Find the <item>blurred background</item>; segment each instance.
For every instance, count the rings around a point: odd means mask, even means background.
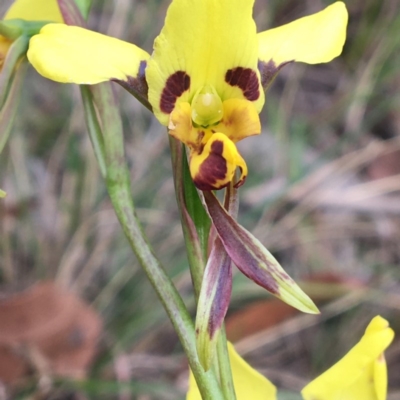
[[[321,308],[321,316],[303,315],[269,297],[267,293],[239,274],[235,275],[232,300],[227,321],[228,335],[244,357],[281,389],[280,400],[299,399],[298,390],[344,355],[362,335],[371,318],[380,313],[399,334],[386,353],[389,370],[389,399],[400,399],[400,74],[400,4],[398,0],[347,0],[350,17],[348,39],[342,56],[327,65],[308,66],[301,64],[286,66],[268,92],[266,104],[261,114],[263,133],[240,143],[240,149],[249,166],[249,177],[240,191],[239,221],[256,235]],[[188,376],[186,360],[172,327],[125,240],[115,216],[98,169],[84,123],[79,92],[74,85],[62,85],[46,80],[29,68],[12,134],[0,158],[0,187],[9,193],[0,204],[0,399],[114,399],[163,400],[184,399]],[[115,85],[124,122],[127,155],[131,169],[133,198],[150,241],[194,315],[194,302],[173,185],[167,134],[155,118],[121,87]],[[161,28],[169,0],[94,0],[89,22],[90,28],[137,44],[148,51]],[[254,13],[259,31],[275,27],[324,8],[333,2],[318,0],[257,0]],[[12,0],[1,0],[0,12],[2,16]]]

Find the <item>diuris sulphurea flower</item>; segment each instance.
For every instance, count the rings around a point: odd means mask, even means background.
[[[46,25],[40,33],[31,39],[28,58],[40,74],[59,82],[85,84],[94,84],[110,80],[117,81],[130,90],[138,99],[151,108],[160,123],[168,127],[169,134],[183,142],[189,148],[190,172],[195,185],[202,190],[211,190],[224,188],[234,179],[236,170],[240,169],[240,175],[235,184],[236,188],[243,184],[248,173],[246,164],[236,147],[237,142],[249,136],[260,134],[261,128],[258,115],[264,104],[264,92],[281,68],[292,61],[314,64],[330,61],[341,53],[346,36],[347,12],[343,2],[337,2],[320,12],[274,29],[258,33],[252,15],[254,0],[173,0],[168,10],[164,27],[154,43],[154,49],[151,55],[137,46],[77,27],[55,24]]]
[[[170,135],[185,144],[188,150],[190,175],[196,187],[204,192],[204,203],[219,238],[210,254],[202,281],[196,320],[197,353],[204,369],[208,370],[212,362],[216,343],[229,303],[232,278],[230,269],[232,262],[249,278],[280,299],[304,312],[318,313],[318,309],[311,300],[288,275],[276,260],[252,234],[238,224],[221,205],[212,192],[226,187],[237,188],[243,184],[248,174],[246,163],[235,144],[246,137],[261,134],[259,115],[265,100],[264,93],[282,67],[294,61],[313,64],[330,61],[341,53],[345,40],[348,15],[344,3],[339,1],[320,12],[275,29],[258,33],[252,16],[254,0],[173,0],[168,9],[164,26],[155,41],[152,55],[138,46],[75,26],[60,24],[48,24],[30,40],[28,59],[41,75],[61,83],[95,84],[107,81],[117,81],[154,113],[159,122],[166,126]],[[240,174],[236,180],[236,172],[239,168]]]

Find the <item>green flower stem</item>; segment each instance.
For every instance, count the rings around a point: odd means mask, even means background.
[[[205,266],[205,261],[203,256],[204,252],[194,223],[186,207],[184,187],[183,166],[184,149],[182,143],[171,136],[169,136],[172,163],[173,167],[173,174],[178,207],[180,211],[183,234],[187,251],[188,259],[196,301],[197,302],[200,292]]]
[[[228,350],[226,333],[224,324],[223,324],[220,331],[217,344],[217,353],[220,376],[220,384],[225,398],[234,400],[236,399],[236,395],[233,382],[233,379]],[[237,189],[233,185],[233,180],[226,189],[225,194],[224,207],[226,208],[233,218],[237,218],[239,203],[238,205]]]
[[[179,294],[159,262],[145,238],[144,233],[136,215],[131,193],[129,171],[127,167],[124,153],[123,132],[120,117],[114,103],[114,98],[109,84],[95,85],[90,89],[100,117],[100,123],[89,124],[87,128],[97,130],[96,134],[91,132],[91,137],[97,144],[94,149],[102,154],[97,154],[97,159],[105,160],[106,184],[112,203],[125,234],[132,248],[160,299],[176,331],[188,358],[191,369],[195,377],[201,394],[204,400],[224,400],[216,378],[212,371],[205,373],[197,357],[193,322]],[[85,103],[85,111],[93,114],[86,119],[93,122],[97,115],[92,113],[95,109]],[[90,97],[86,95],[83,98],[84,103],[90,102]],[[104,147],[100,139],[102,135]]]
[[[88,130],[89,134],[102,177],[106,180],[107,173],[107,169],[105,157],[104,141],[94,105],[92,95],[88,86],[80,86],[81,94],[85,111],[85,120]]]
[[[230,362],[227,345],[227,341],[224,323],[221,328],[217,343],[217,355],[218,363],[220,378],[220,383],[225,399],[232,400],[236,400],[236,395],[233,382],[233,379]]]
[[[208,260],[208,246],[210,238],[211,226],[211,220],[208,214],[204,208],[204,206],[200,198],[199,193],[193,182],[190,171],[188,160],[185,151],[183,151],[184,158],[182,156],[183,166],[183,174],[184,196],[185,204],[190,215],[196,227],[204,260]]]
[[[205,261],[203,255],[207,256],[208,248],[208,235],[210,227],[209,221],[199,218],[200,210],[195,209],[202,206],[201,202],[195,203],[197,193],[189,174],[188,180],[184,176],[185,173],[184,168],[188,169],[183,146],[179,141],[169,136],[176,194],[178,206],[181,214],[182,227],[186,245],[194,290],[197,303],[201,287],[205,266]],[[224,326],[222,326],[217,345],[217,353],[215,359],[214,368],[218,374],[222,391],[226,400],[236,400],[227,346],[226,337]],[[231,200],[236,203],[235,190],[232,185],[227,191],[226,206],[231,205]],[[197,217],[195,227],[193,221],[189,214],[188,209],[191,209],[194,217]],[[203,236],[200,240],[198,232]]]
[[[23,36],[28,38],[28,39],[39,32],[43,26],[54,21],[29,21],[22,19],[11,19],[7,20],[0,21],[0,35],[5,37],[11,40],[15,40]]]
[[[3,105],[0,108],[0,155],[3,149],[7,142],[17,113],[18,107],[22,92],[21,90],[28,66],[27,62],[21,62],[16,68],[15,74],[12,79],[11,86],[8,92]]]
[[[14,40],[18,38],[23,32],[23,28],[17,22],[17,24],[12,21],[0,21],[0,35],[5,37],[11,40]]]
[[[0,74],[0,108],[2,107],[8,95],[16,68],[19,61],[23,56],[28,48],[29,37],[22,35],[17,39],[13,42],[9,50],[8,50],[6,58]]]

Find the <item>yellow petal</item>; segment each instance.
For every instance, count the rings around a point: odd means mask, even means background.
[[[254,102],[258,111],[262,108],[264,97],[263,91],[259,83],[258,60],[258,43],[255,24],[252,18],[252,9],[254,0],[174,0],[168,10],[164,27],[154,43],[154,51],[146,72],[147,81],[149,86],[149,100],[156,116],[162,124],[167,125],[169,120],[168,116],[173,109],[176,102],[183,101],[190,103],[196,92],[206,85],[210,85],[215,89],[222,101],[232,98],[246,98]]]
[[[220,131],[230,138],[233,142],[237,142],[249,136],[260,134],[261,130],[261,126],[258,113],[254,103],[243,99],[230,99],[223,102],[223,119],[215,128],[216,131]]]
[[[274,385],[263,376],[246,363],[235,350],[232,344],[228,342],[228,348],[234,384],[237,400],[276,400],[276,389]],[[190,371],[189,386],[189,390],[187,394],[186,400],[202,400],[192,373]]]
[[[60,10],[58,6],[57,0],[16,0],[10,7],[6,13],[4,19],[22,19],[34,21],[44,21],[63,22],[63,19]]]
[[[375,389],[377,397],[377,400],[386,400],[387,390],[387,384],[388,380],[387,371],[386,361],[383,352],[380,357],[374,362],[374,370],[373,372],[375,380]]]
[[[175,108],[171,114],[169,123],[168,128],[169,134],[179,140],[183,143],[189,146],[191,150],[199,149],[202,138],[201,135],[201,131],[193,127],[191,116],[191,107],[189,103],[185,102],[180,102]]]
[[[290,61],[304,62],[310,64],[329,62],[334,58],[341,54],[346,36],[346,31],[348,16],[344,2],[337,2],[318,13],[302,18],[283,26],[263,32],[258,34],[259,42],[259,58],[266,63],[273,61],[276,67],[283,63]]]
[[[190,162],[189,165],[192,178],[197,188],[201,190],[217,190],[226,187],[233,179],[237,168],[241,170],[241,175],[238,181],[235,185],[237,187],[243,184],[247,176],[248,171],[246,163],[239,153],[234,143],[223,133],[217,132],[212,135],[203,148],[201,153],[191,152]]]
[[[392,341],[394,337],[394,332],[389,326],[387,321],[378,315],[371,322],[367,328],[365,334],[361,339],[341,360],[328,370],[306,386],[302,391],[303,398],[306,400],[352,400],[356,399],[371,400],[384,400],[386,396],[387,380],[386,365],[382,354]]]
[[[69,26],[61,24],[48,24],[42,28],[39,34],[32,37],[27,55],[29,60],[38,72],[47,78],[64,83],[95,84],[113,79],[126,81],[130,77],[134,78],[144,70],[149,54],[135,45],[75,26]]]

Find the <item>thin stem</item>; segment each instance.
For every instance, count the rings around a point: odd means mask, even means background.
[[[173,169],[174,184],[178,207],[180,211],[183,234],[187,251],[191,275],[196,302],[197,303],[200,292],[205,266],[205,261],[202,254],[207,253],[203,251],[194,223],[190,216],[186,207],[184,195],[183,164],[184,150],[181,142],[169,135],[169,139]]]
[[[227,345],[227,341],[225,329],[224,325],[222,325],[218,339],[217,344],[217,353],[219,370],[220,378],[220,383],[225,399],[232,400],[236,400],[236,395],[234,387],[232,374]]]
[[[126,164],[124,149],[122,125],[119,114],[114,104],[114,98],[109,84],[102,84],[91,88],[94,100],[101,117],[101,127],[103,134],[106,171],[106,186],[118,218],[123,228],[125,234],[132,248],[162,303],[176,331],[188,358],[191,369],[194,375],[201,394],[204,400],[223,400],[217,380],[211,371],[206,373],[198,360],[195,343],[195,336],[193,322],[178,292],[165,272],[146,239],[144,233],[136,215],[131,193],[129,171]],[[83,101],[90,101],[86,96]],[[94,150],[99,152],[99,146]],[[92,108],[86,107],[89,112]],[[103,157],[98,155],[98,159]]]
[[[22,35],[17,39],[13,42],[9,50],[8,50],[6,58],[1,70],[0,77],[0,108],[2,107],[11,85],[12,79],[15,73],[17,65],[19,61],[23,56],[27,50],[29,41],[29,37]]]
[[[233,382],[233,379],[228,350],[226,334],[224,323],[221,328],[217,343],[217,353],[220,377],[220,384],[224,395],[226,399],[232,400],[236,400],[236,395]],[[224,206],[233,218],[237,219],[238,209],[238,201],[237,190],[234,185],[232,180],[225,192]]]
[[[92,95],[90,89],[86,86],[80,86],[81,94],[85,111],[85,120],[89,133],[90,138],[93,146],[102,177],[105,179],[107,174],[107,169],[105,157],[104,140],[102,134],[101,128],[99,124],[94,106],[92,99]]]
[[[4,101],[4,103],[0,108],[0,154],[1,154],[7,142],[18,110],[19,102],[21,98],[22,90],[21,90],[28,66],[27,62],[21,61],[20,64],[16,66],[15,70],[15,74],[12,79],[11,86]]]
[[[184,153],[182,144],[174,138],[170,136],[170,144],[176,194],[178,207],[180,211],[183,231],[188,255],[196,301],[197,302],[201,287],[205,266],[205,262],[202,255],[207,253],[207,241],[200,241],[193,222],[187,210],[187,206],[185,202],[184,190],[188,190],[188,188],[184,187],[183,170]],[[226,400],[235,400],[236,398],[227,345],[227,341],[224,326],[222,326],[217,343],[217,351],[213,368],[218,374],[222,391]],[[237,203],[236,190],[231,183],[226,192],[225,206],[236,218],[237,214]]]

